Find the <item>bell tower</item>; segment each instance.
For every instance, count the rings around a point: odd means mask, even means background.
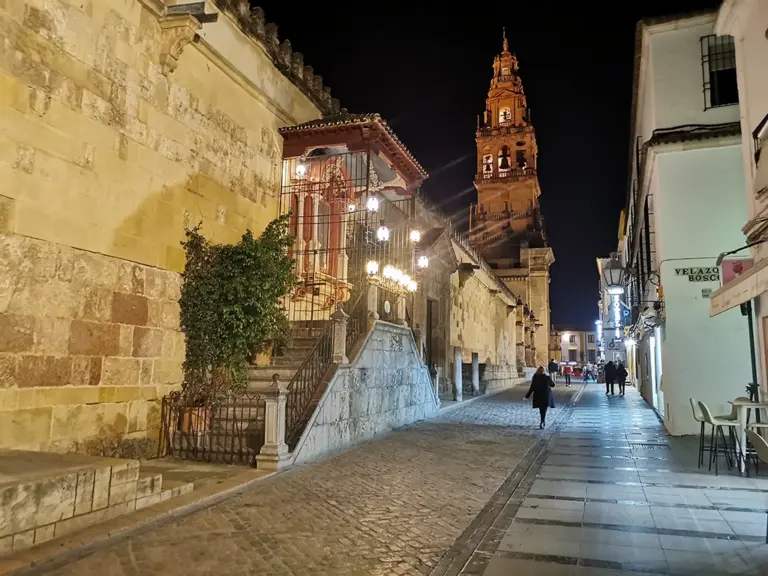
[[[502,50],[493,60],[493,73],[482,119],[478,117],[476,136],[477,154],[477,169],[475,179],[478,201],[470,207],[469,234],[472,243],[504,283],[524,301],[527,316],[524,320],[525,330],[530,332],[522,359],[526,365],[546,365],[550,325],[549,302],[549,267],[554,261],[553,251],[547,245],[539,202],[541,191],[538,179],[538,148],[516,56],[510,52],[507,38],[504,31]],[[518,349],[518,361],[522,355]]]

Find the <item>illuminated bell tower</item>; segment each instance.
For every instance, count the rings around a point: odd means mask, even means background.
[[[538,151],[535,134],[520,75],[517,57],[509,51],[508,41],[504,33],[502,52],[494,58],[492,79],[482,120],[478,118],[476,137],[477,151],[477,168],[475,182],[478,199],[477,204],[470,207],[470,240],[504,283],[516,294],[520,295],[533,318],[530,342],[525,345],[527,354],[518,354],[518,359],[527,358],[526,364],[545,365],[547,360],[550,324],[549,301],[549,267],[554,261],[554,256],[547,244],[539,202],[541,191],[538,179]]]

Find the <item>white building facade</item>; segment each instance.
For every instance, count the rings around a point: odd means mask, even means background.
[[[582,365],[587,362],[595,363],[599,360],[598,347],[598,339],[597,331],[587,331],[557,327],[555,332],[559,334],[560,342],[560,363],[575,363],[578,365]]]
[[[754,316],[755,371],[758,378],[751,377],[750,381],[758,380],[761,385],[763,400],[768,392],[766,369],[768,365],[768,254],[768,152],[768,2],[764,0],[725,0],[719,10],[715,31],[721,37],[732,37],[734,41],[737,84],[739,100],[742,149],[741,159],[748,212],[743,223],[743,235],[732,244],[722,246],[721,251],[734,251],[733,258],[745,258],[750,266],[746,273],[725,285],[712,296],[710,311],[714,319],[739,309],[740,305],[751,306]],[[739,246],[752,245],[747,249],[738,251]]]
[[[645,399],[658,411],[671,435],[698,434],[698,423],[693,420],[689,398],[705,402],[716,413],[730,412],[729,400],[742,395],[751,377],[747,323],[737,308],[710,319],[708,298],[721,285],[717,259],[724,246],[736,246],[744,240],[740,230],[747,216],[742,163],[741,133],[732,38],[715,36],[716,12],[686,17],[641,21],[637,27],[629,186],[626,210],[626,246],[621,257],[632,271],[626,302],[630,310],[628,338],[636,347],[637,383]]]

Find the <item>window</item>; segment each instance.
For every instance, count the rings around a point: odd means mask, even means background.
[[[572,362],[576,362],[577,360],[577,350],[573,349],[571,349],[567,352],[569,352],[569,361]]]
[[[499,121],[502,123],[511,121],[511,112],[510,108],[506,107],[500,110],[499,115]]]
[[[702,69],[703,77],[703,88],[705,100],[705,109],[738,104],[738,91],[736,75],[735,48],[733,38],[729,36],[708,35],[701,38]]]
[[[596,362],[596,350],[592,349],[588,351],[588,361],[592,363]]]
[[[587,342],[590,343],[594,343],[595,341],[595,335],[593,334],[589,334],[587,337]]]
[[[510,152],[509,147],[505,145],[500,148],[498,157],[499,167],[499,171],[506,171],[510,169],[510,161],[509,163],[510,156]]]
[[[569,343],[573,344],[576,343],[576,336],[574,335],[570,335],[569,338]]]
[[[516,161],[518,169],[524,169],[527,167],[527,163],[525,154],[525,150],[516,150]]]
[[[493,158],[491,154],[487,154],[483,156],[483,173],[489,174],[493,172],[493,168],[492,164],[493,162]]]

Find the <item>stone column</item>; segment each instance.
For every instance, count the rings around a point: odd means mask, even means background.
[[[310,266],[312,274],[317,274],[320,269],[320,258],[316,251],[319,246],[318,235],[318,221],[319,203],[321,198],[320,194],[314,193],[311,196],[313,204],[312,233],[312,237],[309,243],[310,255]]]
[[[296,222],[297,223],[295,244],[296,248],[299,253],[296,256],[296,272],[298,276],[303,272],[304,266],[304,258],[305,242],[303,237],[304,227],[304,210],[305,192],[298,193],[297,205]]]
[[[535,328],[531,327],[530,333],[531,349],[531,365],[536,368],[538,367],[538,360],[536,357],[536,339]]]
[[[367,301],[368,316],[370,320],[374,321],[379,319],[378,310],[378,306],[379,288],[375,281],[371,281],[368,286]]]
[[[424,353],[424,349],[423,334],[420,325],[416,324],[412,331],[413,331],[414,338],[417,349],[417,355],[422,361],[426,363],[427,359]]]
[[[406,311],[406,296],[403,294],[396,294],[396,305],[395,315],[396,323],[404,326],[408,326]]]
[[[439,386],[440,382],[442,368],[435,364],[434,366],[433,387],[436,400],[438,407],[440,406]]]
[[[347,364],[349,361],[346,355],[346,347],[347,323],[349,315],[344,312],[342,303],[338,302],[336,307],[336,311],[330,316],[333,323],[332,345],[333,353],[332,360],[334,364]]]
[[[257,462],[257,468],[270,471],[278,471],[288,466],[290,462],[290,454],[285,440],[286,430],[286,407],[287,387],[275,373],[272,384],[268,390],[261,393],[265,399],[265,442],[256,458]]]
[[[462,350],[458,346],[455,350],[454,365],[454,401],[462,401],[463,399],[462,365]]]
[[[523,368],[525,365],[525,336],[524,323],[521,321],[516,321],[516,329],[518,330],[518,334],[516,340],[516,360],[519,368]]]
[[[473,396],[477,396],[480,392],[479,379],[479,357],[478,353],[472,353],[472,386]]]

